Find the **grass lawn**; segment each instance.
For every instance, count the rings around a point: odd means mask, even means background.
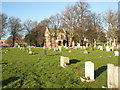
[[[34,50],[34,55],[30,55],[27,53],[27,49],[29,48],[25,48],[25,50],[21,50],[18,48],[2,48],[3,53],[2,55],[2,61],[0,62],[2,66],[2,80],[3,88],[101,88],[103,84],[104,85],[106,86],[107,84],[107,64],[113,64],[118,66],[118,57],[114,56],[114,52],[112,51],[107,51],[93,50],[95,51],[87,50],[91,53],[87,54],[83,54],[84,50],[79,49],[67,49],[69,50],[64,49],[63,50],[62,52],[58,51],[48,50],[47,48],[47,56],[44,56],[44,50],[41,48],[32,48],[33,52]],[[91,61],[94,63],[95,71],[95,81],[90,83],[86,82],[81,82],[80,77],[84,77],[85,75],[85,61]],[[71,64],[66,66],[65,68],[60,67],[60,56],[63,56],[71,58],[70,59]],[[9,51],[6,53],[4,53],[7,49]],[[73,52],[69,53],[67,52],[70,50]]]

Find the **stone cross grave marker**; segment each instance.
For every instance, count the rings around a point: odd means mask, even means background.
[[[60,65],[61,67],[65,67],[67,63],[68,65],[70,62],[69,63],[69,58],[67,57],[61,56],[60,59]]]

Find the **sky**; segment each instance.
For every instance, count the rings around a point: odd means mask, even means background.
[[[66,6],[69,5],[73,5],[77,2],[4,2],[0,3],[0,12],[4,13],[9,17],[14,16],[20,18],[23,23],[26,20],[31,19],[31,20],[39,22],[45,19],[45,18],[49,18],[50,16],[55,15],[59,13],[59,14],[63,11],[64,11]],[[93,11],[91,12],[100,13],[106,11],[109,9],[118,10],[118,2],[88,2],[88,3],[90,6],[89,10]],[[9,35],[6,36],[2,38],[8,38]]]
[[[58,13],[62,13],[60,12],[64,11],[65,7],[68,5],[73,5],[76,3],[74,2],[2,2],[2,10],[0,10],[0,12],[2,12],[8,15],[8,17],[9,17],[13,16],[18,17],[23,21],[30,19],[34,21],[36,21],[41,22],[39,21],[46,19],[44,18],[49,18],[50,16],[55,15]],[[90,4],[90,8],[89,9],[93,12],[99,13],[105,11],[109,9],[118,10],[118,3],[116,2],[87,2]]]

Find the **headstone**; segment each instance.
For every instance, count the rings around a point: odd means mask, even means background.
[[[71,53],[71,50],[67,51],[70,53]]]
[[[106,46],[106,51],[110,51],[110,47],[108,46]]]
[[[86,48],[84,45],[83,47],[84,51]]]
[[[77,47],[80,48],[80,43],[77,43]]]
[[[99,51],[100,48],[100,45],[97,47]]]
[[[18,48],[20,48],[20,45],[18,45]]]
[[[65,43],[65,47],[67,47],[67,43]]]
[[[54,51],[56,51],[56,48],[54,48]]]
[[[103,50],[103,48],[104,47],[100,46],[100,50]]]
[[[51,50],[52,48],[50,46],[48,50]]]
[[[74,40],[72,43],[72,47],[76,46],[75,45]]]
[[[31,51],[29,51],[29,54],[33,54],[33,52]]]
[[[65,48],[68,49],[68,47]]]
[[[110,47],[110,51],[113,51],[114,49],[114,47]]]
[[[85,63],[85,77],[90,79],[90,81],[94,81],[94,63],[90,62],[92,61],[88,61],[86,62]]]
[[[83,52],[86,54],[88,54],[88,51],[86,50]]]
[[[86,47],[88,47],[88,43],[86,43]]]
[[[61,52],[62,51],[62,47],[59,47],[59,51]]]
[[[85,63],[85,77],[84,78],[80,77],[80,78],[82,82],[86,81],[87,82],[91,82],[95,81],[94,78],[94,63],[90,62],[92,61],[88,61],[86,62]]]
[[[117,49],[120,49],[120,44],[118,44],[117,47]]]
[[[68,65],[69,63],[69,58],[67,57],[61,56],[60,59],[60,65],[61,67],[65,67],[67,63]]]
[[[114,51],[115,56],[119,56],[119,51]]]
[[[118,88],[118,90],[120,89],[120,78],[117,77],[120,77],[120,67],[116,66],[113,65],[115,64],[107,64],[107,84],[108,88]]]

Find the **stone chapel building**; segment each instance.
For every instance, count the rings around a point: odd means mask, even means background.
[[[45,34],[45,41],[44,46],[47,47],[52,47],[65,46],[67,45],[68,37],[67,38],[67,33],[64,29],[60,29],[54,30],[55,29],[50,29],[46,27]]]

